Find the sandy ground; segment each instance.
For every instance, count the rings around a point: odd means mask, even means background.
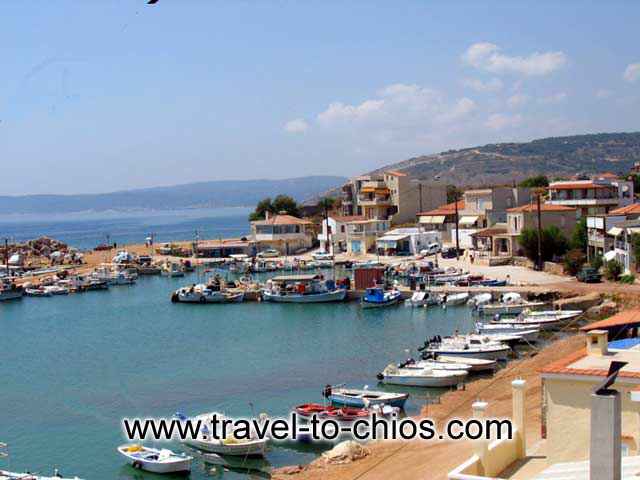
[[[371,455],[361,460],[345,465],[324,466],[319,460],[294,475],[276,473],[273,478],[280,479],[285,478],[311,480],[374,480],[447,479],[447,473],[467,459],[473,453],[470,441],[448,442],[379,442],[370,445]],[[452,391],[441,398],[440,404],[427,406],[423,409],[422,416],[431,418],[440,424],[447,418],[471,416],[471,404],[477,400],[487,401],[489,405],[487,412],[488,417],[511,418],[511,381],[517,378],[526,379],[527,429],[527,441],[531,447],[540,441],[541,399],[541,381],[538,371],[544,366],[582,347],[584,340],[579,334],[568,338],[555,342],[533,356],[512,362],[492,378],[476,380],[466,385],[466,391]]]

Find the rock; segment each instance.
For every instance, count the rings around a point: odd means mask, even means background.
[[[294,465],[290,466],[287,466],[276,469],[273,473],[279,475],[294,475],[300,473],[304,470],[303,466],[299,465]]]
[[[594,318],[607,317],[612,315],[618,311],[618,303],[611,301],[606,301],[601,304],[594,306],[588,309],[584,314],[588,317]]]
[[[587,295],[558,300],[555,302],[555,306],[557,309],[568,310],[586,310],[599,304],[601,300],[601,294],[594,292]]]
[[[322,457],[327,464],[340,464],[347,463],[358,460],[367,456],[370,452],[369,450],[353,440],[349,440],[340,443],[330,450],[322,454]]]

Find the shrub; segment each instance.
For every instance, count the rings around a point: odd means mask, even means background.
[[[579,272],[586,261],[586,257],[584,253],[579,249],[573,249],[568,252],[564,257],[563,262],[563,268],[565,273],[569,275],[574,276]]]
[[[600,270],[601,267],[602,269],[603,263],[603,259],[602,255],[595,255],[591,260],[590,264],[593,269]]]
[[[588,242],[587,231],[586,218],[582,217],[576,224],[572,233],[571,242],[571,249],[579,249],[584,252],[588,251],[587,250],[587,246]]]
[[[628,275],[624,275],[620,276],[619,281],[620,283],[629,284],[633,284],[635,281],[635,276],[630,274],[626,274]]]
[[[550,226],[542,229],[541,244],[542,261],[547,261],[552,260],[554,256],[562,256],[568,249],[568,242],[557,226]],[[537,259],[537,254],[538,236],[537,229],[533,228],[524,228],[518,238],[518,242],[521,246],[526,256],[531,260],[535,262]]]
[[[608,280],[617,281],[623,270],[622,265],[619,261],[613,259],[605,263],[605,276]]]

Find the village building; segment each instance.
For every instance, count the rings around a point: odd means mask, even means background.
[[[450,242],[452,238],[451,233],[455,228],[456,222],[456,203],[457,205],[458,217],[460,217],[460,213],[464,208],[465,204],[463,199],[458,201],[444,205],[429,211],[419,213],[417,218],[419,227],[426,231],[435,231],[440,232],[441,236],[443,242]]]
[[[342,187],[341,192],[342,213],[346,216],[362,216],[368,219],[390,220],[394,224],[401,224],[415,221],[416,213],[424,209],[434,208],[446,201],[446,186],[434,183],[413,179],[403,172],[387,171],[382,174],[361,176],[352,179]]]
[[[435,243],[441,245],[441,236],[440,232],[434,231],[424,231],[417,227],[411,227],[409,228],[397,228],[386,232],[376,240],[376,246],[378,254],[384,256],[403,256],[418,255],[420,251]]]
[[[546,203],[571,207],[578,209],[582,216],[601,214],[606,214],[618,208],[632,204],[634,197],[634,189],[632,181],[617,179],[615,175],[607,174],[587,180],[575,180],[551,182],[548,188],[549,197]]]
[[[310,249],[313,245],[315,236],[313,222],[285,214],[281,214],[271,215],[267,212],[265,220],[251,221],[251,240],[256,243],[257,252],[269,249],[274,249],[285,255],[297,253]]]
[[[521,247],[518,242],[518,238],[524,229],[537,229],[538,225],[538,209],[536,204],[529,204],[507,210],[506,233],[501,233],[498,231],[492,233],[492,256],[522,256]],[[559,228],[566,238],[570,238],[577,222],[577,212],[575,208],[545,203],[540,205],[540,210],[541,224],[542,228],[553,225]]]
[[[637,220],[640,219],[640,203],[635,203],[610,211],[609,214],[592,215],[587,217],[587,227],[588,245],[587,254],[589,259],[600,256],[608,260],[613,259],[619,260],[624,265],[626,265],[625,269],[629,269],[630,264],[633,260],[630,255],[628,250],[630,235],[635,232],[632,230],[637,227]],[[628,235],[625,240],[625,233]]]
[[[348,216],[332,214],[322,221],[322,230],[318,235],[318,239],[320,243],[320,248],[324,251],[333,254],[339,253],[347,251],[347,229],[349,222],[366,219],[362,216]]]
[[[207,258],[215,258],[228,257],[231,255],[243,255],[254,256],[257,252],[256,242],[243,237],[244,238],[230,239],[211,240],[194,242],[194,252],[196,257]]]
[[[348,222],[346,226],[346,231],[347,253],[351,255],[358,255],[368,253],[374,253],[376,249],[376,241],[379,237],[383,236],[386,231],[390,229],[391,224],[390,220],[372,219],[364,219],[362,220],[353,220]]]

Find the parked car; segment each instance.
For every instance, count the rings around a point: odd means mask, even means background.
[[[276,257],[280,256],[280,252],[274,249],[268,249],[258,253],[257,256],[261,258],[269,258]]]
[[[420,255],[423,256],[427,256],[434,255],[440,252],[441,248],[440,244],[436,243],[430,243],[426,248],[420,251]]]
[[[450,247],[443,249],[441,253],[442,258],[455,258],[456,256],[456,248],[454,247]],[[461,256],[464,254],[464,249],[460,248],[462,249],[458,249],[458,255]]]
[[[576,275],[577,280],[581,282],[588,283],[597,283],[601,281],[602,276],[596,268],[590,267],[583,267],[581,271]]]

